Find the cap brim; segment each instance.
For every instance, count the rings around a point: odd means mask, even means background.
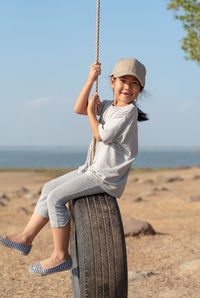
[[[126,75],[130,75],[136,77],[140,83],[143,88],[144,86],[144,85],[138,77],[136,73],[132,72],[122,71],[124,72],[111,73],[111,76],[114,76],[116,78],[121,77]]]

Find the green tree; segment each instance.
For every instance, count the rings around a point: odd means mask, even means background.
[[[182,49],[188,54],[184,57],[188,60],[190,59],[196,61],[200,67],[200,1],[196,0],[170,0],[170,3],[169,3],[167,8],[174,11],[175,15],[175,18],[181,21],[186,32],[187,32],[187,36],[183,38],[182,47]]]

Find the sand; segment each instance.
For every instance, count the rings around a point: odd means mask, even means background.
[[[129,276],[129,297],[140,298],[153,297],[157,298],[184,297],[200,297],[200,209],[200,203],[198,199],[200,195],[200,167],[190,168],[150,170],[134,171],[130,174],[125,192],[119,202],[121,213],[150,223],[157,232],[155,236],[139,236],[126,238]],[[38,297],[73,297],[70,276],[70,272],[64,272],[44,277],[39,277],[29,273],[28,267],[34,263],[50,255],[53,245],[49,225],[47,225],[36,238],[33,244],[33,248],[29,256],[23,256],[9,249],[0,246],[0,297],[21,297],[25,298]],[[31,215],[43,184],[50,179],[54,177],[59,173],[40,171],[6,171],[0,171],[0,192],[6,194],[9,199],[0,199],[0,224],[0,233],[10,235],[20,233]],[[168,182],[167,179],[176,177],[173,182]],[[143,199],[139,201],[133,201],[138,196]],[[144,274],[138,274],[133,276],[134,270]],[[26,188],[28,192],[22,188]]]

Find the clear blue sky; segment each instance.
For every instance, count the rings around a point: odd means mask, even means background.
[[[0,115],[0,146],[20,145],[87,146],[91,138],[91,134],[87,117],[74,114],[73,107],[77,97],[87,77],[90,64],[95,60],[96,0],[79,1],[49,0],[10,0],[0,2],[0,37],[1,41],[0,54],[0,100],[1,106]],[[109,74],[118,60],[125,57],[135,57],[145,64],[147,71],[147,77],[146,90],[149,95],[140,99],[140,107],[149,114],[150,121],[139,124],[139,146],[193,146],[200,147],[200,69],[195,62],[184,60],[184,53],[181,49],[181,40],[185,33],[182,28],[181,22],[173,18],[173,12],[166,9],[168,0],[145,0],[135,1],[101,0],[100,53],[100,61],[102,65],[102,73],[99,83],[99,94],[102,99],[112,99],[112,91],[109,85]]]

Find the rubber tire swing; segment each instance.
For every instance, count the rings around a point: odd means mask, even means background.
[[[127,265],[126,247],[123,227],[120,212],[116,198],[111,196],[106,193],[103,193],[94,195],[82,197],[71,201],[69,207],[71,216],[70,253],[72,257],[73,265],[71,273],[73,294],[75,298],[127,298],[128,292]],[[99,50],[99,30],[100,0],[97,0],[96,51],[96,62],[98,62]],[[94,136],[93,136],[91,161],[94,157],[96,141]],[[98,92],[98,82],[96,79],[95,86],[95,92]]]
[[[70,202],[71,224],[70,247],[70,252],[73,261],[72,274],[72,283],[73,293],[75,298],[104,298],[127,298],[127,263],[125,239],[120,212],[116,199],[105,193],[93,195],[76,199]]]

